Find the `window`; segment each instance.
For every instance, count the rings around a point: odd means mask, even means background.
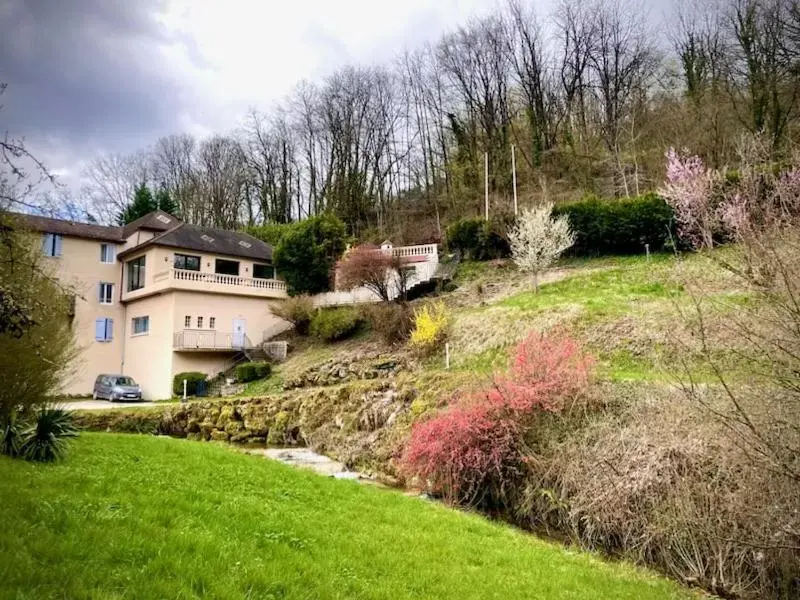
[[[45,256],[52,257],[60,257],[62,253],[62,236],[59,234],[46,233],[43,237],[43,252]]]
[[[223,274],[237,276],[239,275],[239,262],[221,259],[216,259],[215,270],[216,274]]]
[[[142,256],[127,263],[127,269],[128,283],[127,290],[131,291],[143,288],[145,285],[145,256]]]
[[[265,264],[253,263],[253,277],[261,279],[269,279],[273,278],[273,269],[271,265]]]
[[[99,299],[100,304],[113,304],[113,292],[114,284],[102,282],[98,285]]]
[[[209,328],[211,329],[215,329],[215,317],[210,317],[209,320]]]
[[[199,271],[200,269],[200,257],[196,256],[180,254],[174,254],[174,268],[177,269]]]
[[[149,316],[145,316],[141,317],[136,317],[132,319],[132,335],[138,335],[145,334],[149,333]]]
[[[110,342],[113,338],[113,319],[109,318],[100,318],[95,320],[95,340],[101,342]]]
[[[102,262],[100,263],[111,264],[115,262],[115,253],[116,247],[110,244],[101,244],[100,261]]]
[[[184,319],[184,328],[191,328],[191,317],[190,315],[186,315]]]
[[[203,325],[203,318],[202,316],[198,316],[197,319],[197,327],[198,329],[202,329]]]

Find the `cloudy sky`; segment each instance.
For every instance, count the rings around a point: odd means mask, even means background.
[[[129,152],[146,146],[162,135],[186,131],[197,135],[234,128],[250,106],[266,110],[303,78],[317,80],[344,64],[385,62],[407,47],[413,48],[474,16],[493,10],[496,0],[0,0],[0,80],[8,84],[0,117],[0,129],[25,137],[30,148],[69,185],[75,186],[83,163],[101,152]]]

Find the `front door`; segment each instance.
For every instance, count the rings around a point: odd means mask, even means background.
[[[245,348],[246,330],[246,321],[243,319],[233,319],[233,346],[236,348]]]

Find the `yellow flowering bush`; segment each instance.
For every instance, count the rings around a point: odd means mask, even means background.
[[[414,312],[414,326],[410,338],[410,344],[414,349],[423,354],[433,351],[445,338],[449,321],[449,315],[442,301],[426,305]]]

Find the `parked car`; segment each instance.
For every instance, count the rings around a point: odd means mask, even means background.
[[[112,402],[118,400],[142,400],[142,394],[140,386],[129,376],[117,374],[101,374],[97,378],[94,385],[92,396],[94,400],[101,398],[106,399]]]

